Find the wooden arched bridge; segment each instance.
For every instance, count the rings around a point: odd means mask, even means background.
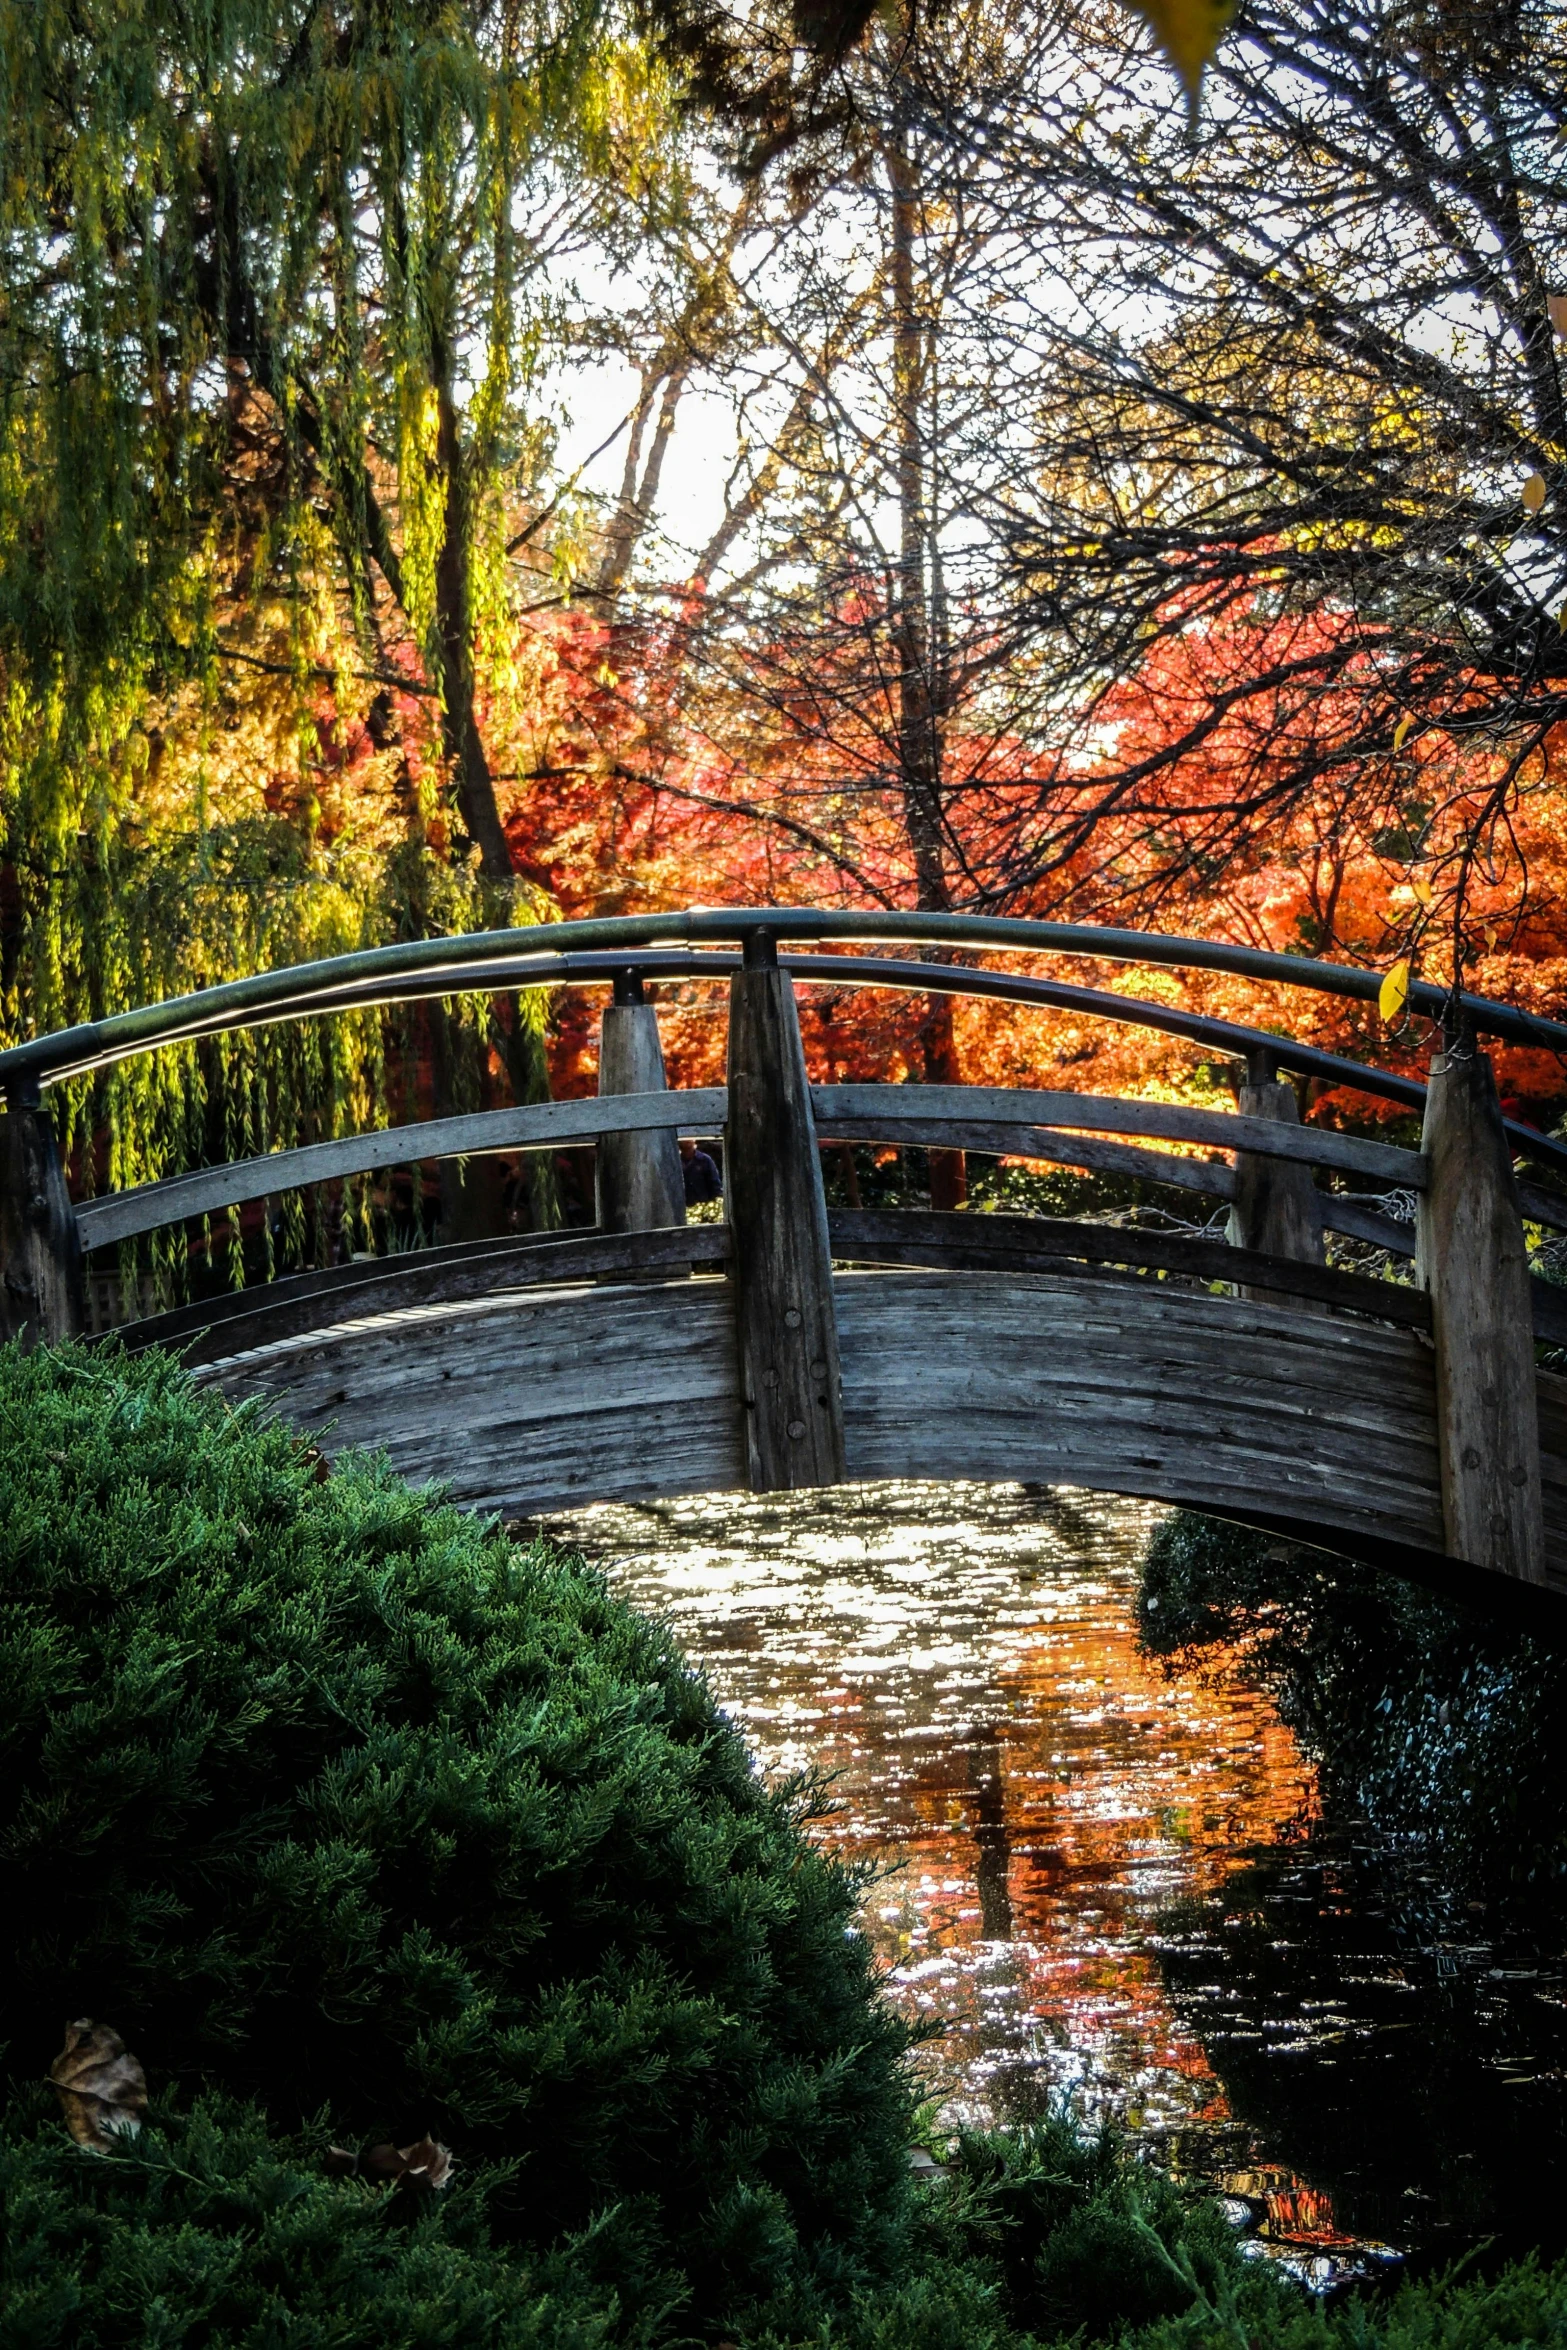
[[[1567,1343],[1567,1292],[1531,1274],[1524,1223],[1567,1232],[1567,1148],[1501,1116],[1484,1036],[1567,1050],[1567,1026],[1491,1002],[1417,987],[1414,1006],[1440,1025],[1429,1087],[1268,1034],[1122,995],[997,969],[996,955],[1039,952],[1221,971],[1352,997],[1375,997],[1375,973],[1151,934],[957,916],[855,916],[766,908],[671,913],[414,943],[272,973],[32,1041],[0,1055],[0,1293],[6,1329],[49,1341],[81,1328],[83,1254],[248,1201],[429,1160],[595,1146],[598,1216],[594,1230],[505,1236],[333,1266],[122,1326],[125,1345],[178,1345],[229,1396],[265,1396],[328,1447],[373,1444],[410,1476],[442,1478],[460,1501],[509,1514],[721,1488],[776,1490],[881,1476],[1058,1482],[1188,1504],[1423,1576],[1553,1626],[1567,1586],[1567,1381],[1537,1368],[1538,1343]],[[237,1028],[426,996],[563,984],[607,986],[598,1098],[497,1110],[326,1141],[71,1203],[43,1090],[126,1057]],[[806,984],[916,988],[1047,1004],[1176,1033],[1241,1064],[1234,1114],[1055,1090],[808,1083],[794,991]],[[1228,1240],[1012,1214],[827,1211],[819,1146],[856,1141],[991,1153],[1128,1176],[1229,1204]],[[730,1013],[726,1087],[669,1091],[647,981],[727,979]],[[1287,1071],[1423,1110],[1420,1151],[1302,1123]],[[726,1220],[687,1224],[678,1139],[722,1136]],[[1387,1278],[1329,1267],[1326,1232],[1373,1244]]]

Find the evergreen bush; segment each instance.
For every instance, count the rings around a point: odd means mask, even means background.
[[[343,2143],[437,2135],[462,2159],[507,2166],[487,2205],[497,2236],[537,2248],[597,2225],[597,2254],[630,2308],[686,2279],[693,2321],[785,2289],[840,2294],[885,2272],[903,2238],[911,2116],[903,2029],[875,1993],[849,1877],[801,1833],[807,1793],[763,1787],[737,1736],[660,1630],[628,1612],[582,1564],[539,1544],[526,1552],[366,1458],[325,1466],[284,1428],[202,1394],[167,1357],[0,1352],[0,1841],[6,1882],[0,1934],[13,2072],[36,2081],[73,2015],[110,2023],[145,2064],[155,2098],[215,2091],[257,2104],[273,2131],[296,2132],[324,2108]]]
[[[613,2295],[588,2285],[577,2246],[531,2258],[489,2242],[483,2177],[469,2174],[424,2209],[322,2173],[319,2147],[271,2139],[255,2109],[204,2096],[189,2116],[159,2116],[138,2140],[99,2156],[72,2145],[54,2116],[18,2103],[0,2133],[0,2344],[16,2350],[175,2350],[175,2346],[289,2344],[289,2350],[338,2350],[361,2343],[377,2350],[603,2350],[625,2342]]]

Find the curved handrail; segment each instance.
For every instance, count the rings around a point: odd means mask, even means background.
[[[822,986],[863,986],[968,996],[1069,1011],[1162,1032],[1239,1059],[1266,1053],[1277,1067],[1420,1110],[1427,1090],[1419,1081],[1245,1025],[1118,993],[1016,973],[835,954],[781,955],[780,962],[795,980]],[[290,1017],[310,1017],[477,988],[595,982],[606,984],[631,970],[648,980],[728,979],[740,966],[741,956],[679,949],[620,949],[542,955],[536,952],[482,967],[459,966],[403,978],[390,987],[377,979],[328,988],[245,1023],[256,1026]],[[1567,1176],[1567,1146],[1519,1122],[1504,1121],[1517,1152]],[[59,1082],[157,1047],[133,1041],[75,1063],[58,1065],[42,1082]],[[182,1042],[221,1032],[233,1022],[219,1014],[193,1023],[183,1033]],[[88,1030],[58,1031],[62,1038],[87,1034]],[[0,1080],[7,1057],[0,1054]]]
[[[1363,1175],[1373,1181],[1418,1190],[1426,1185],[1426,1161],[1415,1152],[1331,1130],[1170,1104],[1124,1101],[1097,1095],[937,1085],[897,1086],[812,1086],[811,1102],[821,1139],[909,1142],[1074,1163],[1082,1151],[1073,1134],[1128,1134],[1209,1146]],[[612,1134],[669,1130],[688,1136],[721,1133],[728,1108],[722,1087],[609,1095],[523,1106],[378,1129],[188,1172],[81,1203],[75,1212],[83,1247],[100,1249],[161,1227],[281,1192],[439,1158],[507,1151],[559,1150],[599,1141]],[[1100,1149],[1083,1160],[1198,1189],[1196,1163],[1173,1159],[1168,1169],[1150,1153],[1106,1154]]]
[[[1376,972],[1267,951],[1123,929],[968,914],[858,913],[776,907],[688,909],[549,925],[547,948],[538,931],[513,929],[397,943],[244,979],[37,1038],[0,1053],[0,1084],[12,1098],[67,1073],[80,1074],[130,1053],[304,1010],[310,999],[367,981],[366,1002],[394,997],[400,982],[445,974],[454,993],[458,969],[470,972],[476,984],[493,984],[494,967],[572,950],[766,940],[774,951],[784,939],[1049,953],[1207,970],[1361,1000],[1375,1000],[1382,982]],[[1567,1052],[1567,1025],[1466,993],[1461,1002],[1479,1030],[1517,1042]],[[1415,981],[1408,997],[1415,1009],[1438,1016],[1448,1000],[1446,990]]]
[[[190,1171],[80,1203],[75,1212],[83,1246],[95,1250],[164,1226],[286,1191],[431,1160],[511,1150],[564,1150],[598,1142],[613,1134],[670,1130],[701,1136],[721,1131],[726,1106],[723,1087],[568,1099],[388,1127]]]

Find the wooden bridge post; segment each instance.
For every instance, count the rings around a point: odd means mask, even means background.
[[[0,1339],[20,1338],[27,1344],[56,1343],[80,1333],[84,1318],[82,1254],[76,1216],[69,1196],[52,1121],[37,1086],[10,1088],[0,1122]]]
[[[1322,1202],[1308,1165],[1239,1151],[1236,1155],[1236,1187],[1227,1234],[1232,1245],[1287,1259],[1326,1264]],[[1243,1115],[1299,1124],[1299,1111],[1294,1086],[1279,1080],[1274,1057],[1259,1050],[1248,1055],[1247,1081],[1238,1089],[1238,1111]],[[1292,1298],[1291,1307],[1301,1311],[1324,1312],[1328,1309],[1310,1301]],[[1236,1294],[1267,1300],[1269,1294],[1240,1287]]]
[[[725,1169],[737,1310],[740,1378],[750,1487],[754,1491],[792,1490],[839,1482],[846,1475],[841,1380],[826,1209],[818,1147],[792,981],[777,965],[776,942],[761,930],[744,941],[744,967],[731,979]]]
[[[600,1229],[614,1234],[659,1229],[686,1224],[683,1172],[676,1135],[668,1129],[604,1136],[595,1152],[596,1219]],[[616,975],[613,1002],[605,1009],[600,1032],[599,1096],[664,1091],[667,1081],[655,1009],[644,1000],[640,975],[633,971]]]
[[[1477,1049],[1472,1032],[1454,1036],[1432,1060],[1422,1140],[1430,1171],[1418,1208],[1416,1278],[1430,1292],[1436,1360],[1437,1411],[1444,1524],[1447,1554],[1535,1584],[1545,1581],[1540,1444],[1528,1263],[1517,1192],[1490,1060]]]

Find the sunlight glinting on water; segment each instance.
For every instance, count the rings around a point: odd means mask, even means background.
[[[1070,2090],[1088,2113],[1115,2113],[1146,2137],[1226,2120],[1226,2100],[1197,2040],[1168,1999],[1150,1942],[1171,1903],[1219,1886],[1248,1846],[1272,1842],[1310,1814],[1314,1776],[1264,1695],[1191,1674],[1170,1678],[1138,1649],[1134,1617],[1138,1558],[1156,1512],[1141,1504],[1058,1490],[904,1483],[763,1498],[729,1495],[581,1512],[553,1529],[598,1559],[623,1597],[666,1622],[769,1772],[830,1772],[835,1808],[819,1831],[849,1858],[874,1866],[861,1915],[895,2000],[943,2029],[922,2060],[944,2118],[997,2118]]]

